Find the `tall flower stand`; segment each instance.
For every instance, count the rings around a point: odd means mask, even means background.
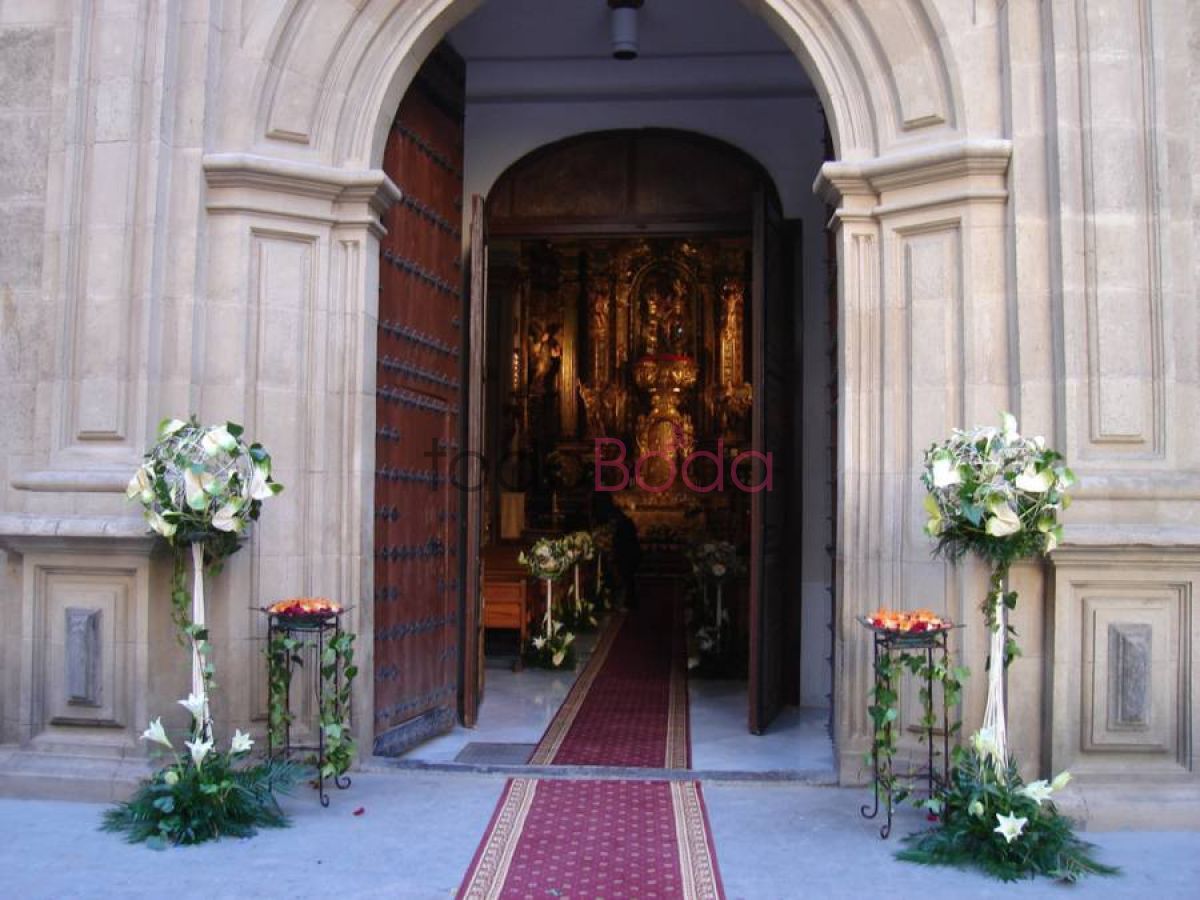
[[[275,683],[274,673],[284,685],[283,709],[287,711],[282,720],[282,737],[278,739],[272,722],[268,728],[268,757],[290,759],[298,755],[315,754],[318,793],[321,805],[328,808],[330,800],[325,787],[326,741],[325,730],[320,721],[320,712],[331,699],[337,704],[343,677],[341,666],[336,668],[332,681],[323,677],[320,670],[325,652],[342,633],[341,612],[309,616],[281,615],[264,610],[268,618],[268,685]],[[304,663],[300,651],[306,648],[315,648],[315,698],[318,714],[316,743],[298,744],[292,742],[291,687],[295,670]],[[333,774],[330,778],[338,789],[347,789],[351,784],[350,776]],[[280,638],[296,640],[300,644],[289,651],[276,650]],[[337,707],[338,719],[345,721],[347,710]]]
[[[878,629],[865,617],[858,621],[873,633],[874,706],[883,720],[881,741],[878,736],[872,740],[871,759],[873,774],[873,803],[864,804],[860,809],[861,816],[870,819],[876,818],[880,811],[882,794],[887,820],[879,829],[881,838],[888,839],[892,826],[898,779],[907,782],[904,796],[919,788],[932,798],[940,787],[949,783],[950,759],[950,734],[949,709],[944,690],[939,717],[931,714],[934,683],[933,670],[938,659],[948,672],[951,664],[947,640],[951,627],[917,634]],[[892,754],[888,748],[895,748],[899,726],[898,709],[899,679],[894,676],[903,671],[908,660],[923,661],[922,669],[926,674],[924,688],[927,693],[926,715],[922,730],[927,750],[926,765],[898,775],[894,769]],[[942,737],[941,766],[935,765],[934,739],[939,730]]]

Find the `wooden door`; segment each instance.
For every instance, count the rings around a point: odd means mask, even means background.
[[[761,189],[756,197],[752,275],[751,326],[753,341],[753,364],[752,449],[771,456],[770,488],[752,494],[751,513],[749,710],[749,728],[756,735],[767,728],[790,693],[786,680],[790,668],[787,657],[799,636],[787,634],[795,619],[787,613],[796,587],[790,582],[788,561],[795,551],[790,545],[790,439],[793,343],[791,277],[786,229],[776,201]],[[758,486],[766,473],[760,465],[751,483]]]
[[[483,571],[483,528],[486,493],[484,456],[487,337],[487,252],[485,230],[485,209],[482,197],[474,195],[471,201],[470,225],[468,313],[469,331],[466,373],[467,397],[467,413],[463,444],[467,451],[455,474],[465,495],[464,561],[462,687],[460,694],[460,713],[464,726],[474,727],[483,695],[485,668],[483,661],[484,648],[482,579]]]
[[[375,753],[393,756],[454,725],[459,698],[461,554],[461,498],[450,479],[458,450],[461,429],[464,300],[462,256],[462,173],[464,69],[461,59],[443,44],[429,57],[401,102],[385,149],[384,168],[404,195],[385,217],[387,233],[381,244],[376,391],[374,666]]]

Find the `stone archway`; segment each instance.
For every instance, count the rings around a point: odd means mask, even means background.
[[[755,0],[751,4],[801,60],[817,85],[833,130],[838,161],[825,165],[816,187],[835,209],[840,307],[835,677],[836,737],[842,780],[856,781],[869,730],[863,705],[870,663],[853,618],[887,598],[918,594],[960,616],[972,607],[973,591],[929,559],[912,480],[921,448],[961,421],[991,418],[1009,403],[1010,382],[1006,293],[1006,174],[1011,150],[994,109],[1001,83],[975,86],[972,119],[964,104],[952,48],[931,1],[840,3],[823,0]],[[304,524],[254,544],[254,563],[233,588],[255,597],[283,576],[309,590],[361,598],[357,630],[370,635],[373,388],[379,214],[399,193],[377,166],[393,110],[426,54],[453,24],[471,12],[478,0],[372,0],[360,5],[281,0],[263,5],[244,22],[241,49],[256,85],[247,100],[222,107],[219,148],[205,156],[209,301],[205,330],[252,348],[232,376],[239,390],[225,393],[229,373],[205,372],[203,406],[256,423],[262,439],[301,447],[288,502]],[[365,682],[356,702],[360,733],[370,732],[371,686]],[[299,360],[279,370],[264,362],[300,346]],[[363,641],[363,671],[371,671],[370,641]],[[290,323],[282,335],[265,324],[269,318]],[[242,313],[236,327],[214,311]],[[290,419],[277,413],[279,403],[296,410]],[[233,624],[233,639],[255,626]]]

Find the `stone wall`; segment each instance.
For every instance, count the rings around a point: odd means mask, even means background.
[[[214,635],[227,722],[251,723],[262,709],[253,603],[280,590],[370,598],[374,343],[379,213],[396,195],[378,169],[383,137],[408,80],[437,40],[476,5],[468,0],[380,0],[161,4],[130,0],[118,3],[0,3],[0,211],[14,226],[0,230],[0,371],[0,545],[7,554],[0,594],[0,740],[45,752],[60,749],[135,754],[147,711],[167,711],[187,682],[159,597],[166,571],[120,491],[159,417],[186,409],[244,421],[276,454],[288,490],[214,587]],[[1200,277],[1200,53],[1200,13],[1187,0],[1010,0],[1000,3],[947,0],[755,0],[750,3],[808,69],[833,128],[838,160],[823,167],[822,198],[834,204],[840,276],[836,728],[843,781],[860,779],[869,663],[854,616],[893,596],[938,606],[973,624],[984,575],[976,565],[951,570],[929,560],[915,472],[924,446],[954,426],[994,420],[1005,407],[1067,452],[1083,479],[1061,552],[1015,573],[1022,598],[1017,620],[1026,654],[1010,672],[1018,749],[1028,769],[1073,766],[1093,786],[1139,774],[1147,784],[1196,786],[1200,554],[1200,328],[1195,296]],[[982,673],[983,627],[966,630],[964,659]],[[968,724],[982,715],[983,678],[975,677],[963,703]],[[370,678],[356,700],[360,732],[370,730]],[[354,624],[371,634],[369,601]],[[88,701],[87,671],[105,687]],[[65,647],[91,661],[72,669]]]

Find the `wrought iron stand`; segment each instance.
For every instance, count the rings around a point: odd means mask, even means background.
[[[316,753],[317,785],[321,805],[328,808],[330,801],[325,786],[325,733],[320,721],[320,711],[324,705],[323,693],[328,687],[326,679],[321,674],[321,663],[326,646],[341,634],[341,612],[320,616],[304,617],[282,616],[268,612],[268,648],[273,647],[276,638],[283,635],[305,641],[316,650],[315,690],[318,715],[316,744],[292,744],[291,715],[284,718],[283,747],[275,747],[273,730],[268,726],[268,756],[273,759],[278,755],[285,759],[291,759],[295,754]],[[287,683],[284,706],[291,712],[291,684],[295,667],[302,664],[298,654],[289,651],[285,660]],[[338,789],[346,789],[352,784],[349,776],[335,775],[331,778]],[[342,673],[340,664],[336,669],[332,686],[336,698],[340,693]],[[344,719],[344,710],[338,709],[339,719]]]
[[[879,664],[881,656],[902,653],[924,653],[927,673],[926,688],[932,697],[934,679],[932,673],[935,656],[940,651],[942,664],[948,667],[950,663],[947,642],[950,629],[914,634],[876,629],[865,620],[859,620],[874,633],[873,669],[875,677],[876,697],[883,684]],[[916,786],[922,783],[931,798],[939,787],[949,783],[949,746],[950,734],[948,708],[943,694],[941,707],[942,763],[939,772],[935,766],[934,736],[939,729],[928,724],[923,731],[928,754],[926,765],[900,776],[910,780]],[[880,811],[880,794],[884,793],[886,801],[886,821],[880,828],[880,836],[884,839],[889,837],[893,823],[894,801],[892,787],[896,778],[891,757],[881,760],[877,743],[872,740],[872,755],[874,804],[864,804],[859,811],[864,818],[874,819]],[[898,722],[889,721],[884,727],[890,745],[892,728],[898,727]]]

